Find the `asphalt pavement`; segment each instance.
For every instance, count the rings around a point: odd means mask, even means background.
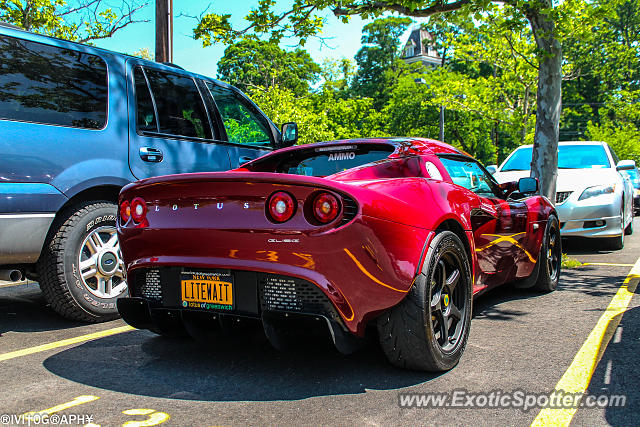
[[[129,330],[121,320],[89,326],[60,319],[46,305],[36,284],[0,285],[0,425],[28,425],[23,413],[45,411],[59,421],[92,426],[144,425],[189,426],[235,425],[528,425],[566,417],[575,425],[640,425],[640,372],[634,365],[640,350],[640,300],[634,290],[638,277],[628,275],[640,257],[640,218],[635,219],[636,234],[629,236],[622,251],[603,250],[598,243],[587,240],[565,242],[565,251],[585,265],[563,272],[557,292],[542,294],[506,286],[476,298],[469,343],[459,365],[443,375],[406,371],[390,366],[375,342],[352,356],[339,355],[328,342],[316,342],[282,354],[271,348],[257,328],[206,346],[187,339],[165,339],[145,331]],[[616,395],[625,396],[625,407],[583,407],[550,415],[539,408],[497,407],[486,402],[492,396],[530,396],[547,395],[559,385],[576,387],[583,381],[588,394],[604,399]],[[431,396],[442,393],[460,397],[457,407],[418,407],[404,408],[399,403],[408,396]],[[597,364],[589,363],[591,353],[597,355]],[[597,333],[602,325],[603,340]],[[473,400],[475,407],[463,405]]]

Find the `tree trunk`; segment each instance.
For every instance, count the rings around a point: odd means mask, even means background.
[[[531,169],[531,176],[537,178],[540,183],[540,193],[554,203],[556,190],[559,129],[559,122],[561,109],[562,55],[561,45],[555,34],[555,25],[552,19],[548,15],[541,13],[540,9],[529,9],[526,14],[530,22],[537,46],[542,51],[539,65],[535,133]],[[553,7],[550,0],[545,0],[546,5],[549,9]]]

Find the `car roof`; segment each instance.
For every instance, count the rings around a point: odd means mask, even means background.
[[[469,155],[448,144],[438,141],[426,138],[408,137],[376,137],[374,138],[363,138],[328,141],[309,144],[297,145],[279,150],[278,152],[292,151],[311,148],[328,147],[356,144],[381,144],[392,145],[396,148],[393,153],[397,156],[416,154],[448,154]]]
[[[75,48],[87,53],[105,54],[126,59],[134,59],[154,66],[164,68],[168,71],[182,71],[194,77],[215,82],[220,85],[226,87],[233,87],[227,83],[220,81],[214,78],[196,73],[185,69],[176,64],[157,62],[125,53],[110,50],[90,45],[51,36],[28,31],[11,24],[0,22],[0,35],[5,35],[37,43],[63,48]]]

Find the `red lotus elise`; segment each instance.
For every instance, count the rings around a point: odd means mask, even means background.
[[[473,297],[492,287],[510,282],[548,292],[556,288],[561,266],[561,244],[557,214],[551,202],[537,193],[537,181],[531,177],[499,185],[478,161],[445,143],[415,138],[345,140],[279,149],[230,172],[186,174],[151,178],[124,187],[119,198],[118,234],[127,271],[131,297],[118,299],[118,309],[127,324],[168,336],[183,328],[195,335],[239,318],[261,319],[266,335],[275,347],[283,347],[294,327],[314,318],[314,325],[327,325],[335,346],[345,354],[359,347],[368,325],[377,327],[380,343],[388,359],[396,366],[433,371],[449,370],[458,362],[468,340]]]

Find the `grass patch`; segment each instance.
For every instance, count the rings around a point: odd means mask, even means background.
[[[565,253],[563,253],[562,256],[562,268],[566,268],[571,269],[576,268],[582,266],[582,263],[576,259],[572,258]]]

